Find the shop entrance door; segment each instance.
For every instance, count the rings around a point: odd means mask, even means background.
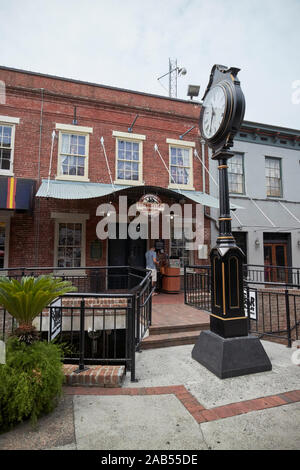
[[[140,268],[145,268],[145,255],[147,247],[147,240],[139,238],[135,241],[128,237],[125,239],[119,239],[119,228],[117,225],[117,239],[108,239],[108,266],[128,266]],[[127,285],[127,268],[120,268],[117,275],[112,275],[113,271],[116,274],[116,270],[109,270],[109,289],[124,289]]]
[[[288,269],[283,268],[287,266],[287,243],[264,243],[264,254],[265,276],[265,281],[270,282],[288,282]]]

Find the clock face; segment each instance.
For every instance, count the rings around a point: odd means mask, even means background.
[[[214,137],[218,132],[222,124],[224,116],[226,109],[226,105],[227,101],[224,89],[221,86],[217,85],[209,91],[202,105],[204,109],[202,123],[202,132],[205,138],[210,139]]]

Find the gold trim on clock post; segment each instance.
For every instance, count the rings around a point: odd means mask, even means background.
[[[222,264],[222,287],[223,305],[223,315],[226,315],[226,303],[225,286],[225,267],[223,261]]]

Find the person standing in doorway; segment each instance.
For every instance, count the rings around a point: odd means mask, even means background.
[[[152,286],[154,287],[156,286],[157,276],[157,272],[156,265],[159,265],[159,262],[157,260],[155,249],[156,248],[152,247],[145,253],[146,261],[146,268],[151,270],[152,274]],[[154,291],[153,295],[157,295],[156,291],[155,293]]]

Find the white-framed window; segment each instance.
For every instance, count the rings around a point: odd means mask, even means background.
[[[167,143],[169,143],[169,169],[170,173],[169,182],[169,188],[178,188],[178,187],[183,189],[194,190],[193,183],[193,148],[195,147],[195,143],[193,142],[182,141],[173,139],[167,139]]]
[[[86,253],[85,255],[86,247],[86,221],[90,216],[87,214],[57,213],[52,213],[51,217],[55,219],[54,266],[61,268],[65,268],[64,273],[68,271],[71,268],[85,268]]]
[[[228,173],[229,193],[245,194],[244,181],[244,155],[241,153],[236,153],[232,158],[228,159]]]
[[[267,196],[276,197],[282,197],[282,186],[281,163],[281,159],[274,157],[265,157],[265,168],[266,184],[266,188]]]
[[[6,116],[0,116],[0,174],[4,175],[13,176],[14,145],[15,137],[15,125],[19,123],[19,118],[17,118]]]
[[[120,184],[139,185],[143,184],[143,141],[146,137],[144,135],[113,131],[113,136],[116,137],[116,183]]]
[[[63,125],[57,124],[55,128],[59,130],[58,151],[58,158],[57,175],[56,179],[62,179],[84,181],[89,181],[88,174],[89,146],[89,134],[92,133],[92,129],[87,127],[71,125]]]

